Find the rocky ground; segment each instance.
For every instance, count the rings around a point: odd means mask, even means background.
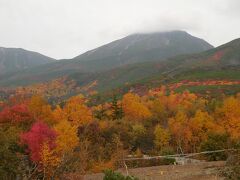
[[[172,165],[160,166],[141,168],[129,169],[129,174],[137,177],[141,180],[221,180],[225,178],[219,176],[218,173],[219,169],[223,168],[226,162],[222,161],[218,161],[216,162],[204,162],[192,164],[182,165]],[[85,175],[83,179],[86,180],[103,180],[103,176],[102,172],[97,174]],[[118,170],[125,174],[125,170]]]

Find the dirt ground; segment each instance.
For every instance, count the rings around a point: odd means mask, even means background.
[[[226,163],[223,161],[218,161],[216,162],[203,162],[195,164],[181,165],[172,165],[160,166],[141,168],[129,169],[129,174],[137,177],[141,180],[221,180],[225,178],[219,176],[218,173],[218,169],[223,167]],[[83,180],[101,180],[103,179],[103,175],[102,173],[98,173],[98,174],[85,175]],[[124,174],[125,174],[125,170],[118,170],[120,171]]]

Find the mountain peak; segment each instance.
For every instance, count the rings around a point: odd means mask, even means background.
[[[188,54],[201,52],[213,48],[213,46],[201,39],[193,36],[184,31],[178,30],[173,31],[162,32],[144,33],[137,33],[130,35],[118,40],[112,42],[85,53],[74,58],[75,62],[87,62],[92,61],[88,64],[97,64],[103,62],[98,67],[98,69],[103,69],[115,67],[126,64],[140,62],[152,61],[159,60],[163,60],[167,58],[176,56],[182,54]],[[93,62],[96,61],[96,63]]]
[[[51,58],[43,55],[36,52],[30,51],[20,48],[10,48],[0,47],[0,74],[21,70],[39,65],[55,61]]]
[[[220,46],[219,47],[233,46],[240,46],[240,38],[236,38],[238,39],[235,39],[231,41],[230,42]]]
[[[171,30],[167,31],[160,31],[146,32],[140,32],[131,34],[128,36],[141,35],[146,35],[161,34],[171,34],[175,33],[182,34],[186,34],[191,35],[187,32],[182,30]]]

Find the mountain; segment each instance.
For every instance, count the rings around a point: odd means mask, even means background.
[[[96,90],[101,93],[111,92],[113,90],[126,91],[130,89],[146,89],[159,86],[165,84],[167,85],[176,84],[183,81],[198,82],[204,82],[196,87],[184,84],[177,90],[181,89],[183,90],[188,89],[194,92],[209,92],[209,90],[213,91],[212,95],[221,92],[232,94],[240,91],[240,38],[220,46],[203,52],[191,54],[180,55],[163,60],[149,61],[137,63],[132,63],[123,65],[103,71],[97,71],[93,72],[80,69],[77,60],[74,65],[65,61],[61,61],[28,69],[18,73],[14,73],[10,76],[0,76],[0,86],[21,85],[30,85],[39,82],[51,82],[52,79],[56,80],[60,77],[64,77],[64,84],[70,84],[75,81],[77,89],[76,94],[80,92],[85,93],[92,92],[92,90]],[[39,86],[34,87],[47,87],[47,84]],[[70,94],[74,94],[75,89],[73,89]],[[208,87],[209,83],[215,84]],[[237,84],[231,83],[237,81]]]
[[[163,60],[167,58],[176,56],[182,54],[189,54],[201,52],[210,49],[214,47],[203,40],[190,35],[186,32],[182,31],[171,31],[169,32],[162,32],[143,34],[134,34],[113,42],[87,52],[81,55],[74,58],[73,61],[81,63],[85,68],[92,71],[105,70],[127,64],[160,60]]]
[[[83,75],[78,73],[74,73],[68,76],[70,79],[74,79],[78,84],[80,86],[86,86],[92,82],[96,82],[94,88],[101,92],[108,91],[112,89],[117,88],[130,87],[138,85],[153,86],[158,86],[161,84],[166,84],[179,82],[183,80],[194,81],[219,80],[240,80],[240,39],[236,39],[228,43],[213,49],[209,50],[199,53],[188,55],[180,55],[163,61],[161,60],[153,62],[148,62],[131,64],[112,69],[108,71],[97,73],[93,73],[88,75]],[[240,89],[239,85],[238,87],[239,91]]]
[[[51,58],[35,52],[29,51],[19,48],[8,48],[0,47],[0,74],[9,73],[9,72],[13,72],[29,68],[44,64],[49,63],[54,61],[55,60]]]
[[[63,76],[68,76],[73,74],[77,74],[83,78],[89,75],[92,76],[92,74],[109,71],[114,68],[123,67],[130,64],[147,62],[162,61],[170,57],[173,57],[180,54],[188,54],[201,52],[213,48],[210,44],[203,40],[192,36],[186,32],[182,31],[173,31],[169,32],[164,32],[144,34],[134,34],[110,43],[85,53],[72,59],[56,61],[57,62],[26,69],[20,72],[0,76],[0,85],[25,85],[33,83],[46,81]]]

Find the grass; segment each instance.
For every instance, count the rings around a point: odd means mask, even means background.
[[[180,92],[178,93],[185,91],[183,90],[188,90],[193,93],[208,94],[212,94],[214,96],[220,95],[220,94],[224,92],[224,93],[228,95],[232,95],[237,93],[240,92],[240,85],[201,85],[197,86],[182,86],[176,89],[175,92]]]
[[[240,80],[240,71],[238,70],[218,70],[214,71],[210,70],[212,71],[195,71],[184,73],[179,77],[176,79],[177,81],[184,80],[198,80],[213,79],[217,80],[218,79],[237,80]]]

